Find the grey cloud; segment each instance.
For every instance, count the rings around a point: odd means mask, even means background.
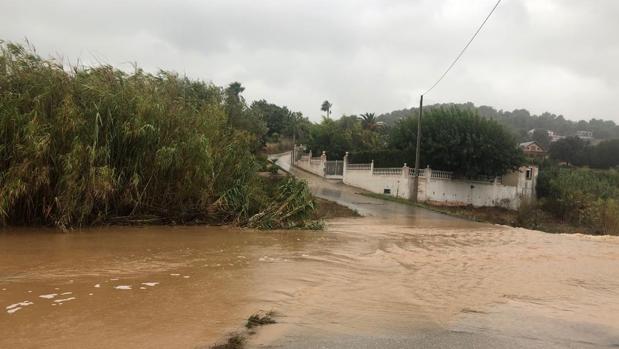
[[[63,54],[68,60],[95,63],[98,59],[120,66],[136,61],[147,70],[168,69],[220,84],[238,80],[245,84],[248,99],[264,98],[302,112],[317,121],[321,100],[328,99],[334,103],[336,113],[384,112],[416,105],[419,93],[430,86],[443,71],[493,5],[495,0],[331,0],[265,0],[151,1],[5,0],[0,5],[0,39],[21,40],[27,36],[43,55]],[[429,102],[471,101],[505,109],[526,108],[536,113],[551,111],[573,119],[599,117],[619,121],[619,79],[619,42],[614,38],[619,30],[619,2],[614,0],[505,0],[460,63],[428,98]]]

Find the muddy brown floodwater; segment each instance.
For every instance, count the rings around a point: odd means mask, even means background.
[[[356,195],[352,189],[306,176],[317,195],[349,205],[367,217],[330,220],[325,232],[288,231],[263,232],[225,227],[111,227],[64,233],[46,230],[9,229],[0,236],[0,348],[204,348],[241,328],[249,315],[261,309],[279,312],[278,324],[262,328],[248,342],[253,347],[341,348],[352,347],[442,347],[464,346],[477,347],[615,347],[619,345],[619,238],[576,235],[554,235],[521,229],[468,222],[422,210]]]

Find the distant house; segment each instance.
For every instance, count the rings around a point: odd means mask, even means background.
[[[550,139],[550,142],[555,142],[561,139],[565,138],[565,136],[558,135],[557,133],[551,130],[544,130],[542,131],[546,131]],[[536,129],[532,129],[527,132],[530,138],[534,133]]]
[[[534,141],[530,141],[530,142],[521,143],[519,146],[523,151],[526,156],[531,157],[542,157],[542,158],[546,156],[546,152],[543,147],[541,147],[538,143]]]
[[[576,136],[581,139],[586,140],[593,140],[593,132],[589,131],[580,130],[576,132]]]

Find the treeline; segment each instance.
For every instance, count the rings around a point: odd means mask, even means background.
[[[551,130],[562,136],[575,136],[577,131],[591,131],[596,139],[614,139],[619,138],[619,125],[612,121],[599,119],[594,118],[588,121],[576,121],[566,120],[562,115],[558,115],[546,112],[537,116],[524,109],[518,109],[511,111],[498,110],[489,106],[476,106],[470,102],[469,103],[457,104],[452,103],[446,104],[437,104],[425,107],[425,108],[456,107],[476,111],[480,115],[497,121],[516,135],[520,141],[530,140],[528,131],[534,129]],[[391,112],[379,116],[378,119],[386,124],[391,125],[395,124],[398,120],[418,114],[418,108],[410,108]]]
[[[583,166],[600,169],[606,169],[615,167],[619,167],[619,139],[603,141],[598,144],[593,145],[577,137],[570,137],[556,141],[549,146],[550,157],[555,160],[575,166]]]
[[[276,133],[290,134],[290,119],[301,116],[263,101],[247,106],[242,96],[243,88],[238,82],[224,88],[163,71],[150,75],[140,69],[127,73],[107,65],[92,67],[64,67],[58,61],[43,59],[32,50],[16,44],[0,42],[0,224],[40,224],[67,227],[107,223],[178,223],[201,222],[231,223],[272,228],[304,225],[313,208],[313,202],[306,185],[289,178],[275,182],[257,175],[257,171],[261,166],[256,154],[264,143]],[[270,118],[272,108],[282,116]]]
[[[420,162],[422,167],[430,166],[435,169],[449,171],[464,177],[492,177],[502,175],[509,171],[517,168],[524,163],[524,158],[515,138],[502,126],[495,121],[481,116],[474,110],[452,106],[450,107],[430,108],[424,115],[422,126],[421,155]],[[354,163],[362,163],[374,160],[377,167],[400,167],[405,163],[414,167],[417,135],[417,116],[406,117],[391,125],[380,123],[373,114],[365,114],[361,116],[344,116],[337,120],[326,118],[312,127],[308,144],[314,155],[326,150],[329,159],[342,159],[345,152],[349,151],[350,161]]]

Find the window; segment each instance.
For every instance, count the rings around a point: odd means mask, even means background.
[[[391,189],[385,188],[384,190],[384,194],[390,195],[391,193]]]
[[[532,178],[532,172],[533,172],[532,168],[528,168],[526,171],[526,178],[527,180],[531,180]]]

